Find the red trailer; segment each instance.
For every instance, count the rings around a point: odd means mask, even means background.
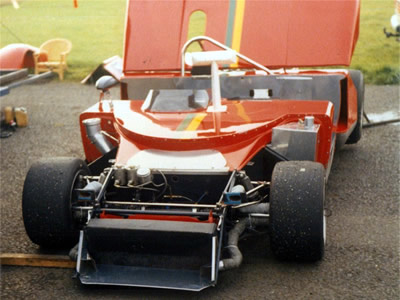
[[[45,246],[75,245],[70,254],[77,262],[77,276],[83,284],[123,285],[191,290],[200,290],[216,284],[220,271],[238,267],[243,258],[237,244],[243,233],[263,230],[270,235],[271,250],[278,259],[297,261],[317,261],[323,258],[326,226],[324,213],[325,187],[335,150],[347,143],[356,143],[361,137],[364,88],[362,73],[354,70],[313,68],[320,66],[349,65],[357,41],[359,24],[359,0],[318,0],[258,1],[246,0],[214,1],[186,0],[176,1],[132,0],[128,2],[125,38],[123,76],[120,82],[109,76],[100,78],[96,85],[101,91],[100,101],[79,115],[85,159],[71,158],[44,159],[33,165],[26,178],[23,195],[23,215],[27,233],[33,242]],[[198,10],[205,16],[205,36],[189,37],[190,20]],[[121,90],[121,99],[108,99],[107,90],[119,83]],[[190,44],[199,44],[202,51],[190,52]]]

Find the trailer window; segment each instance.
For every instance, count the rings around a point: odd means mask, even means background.
[[[188,26],[188,33],[187,40],[197,36],[204,36],[206,33],[206,29],[207,17],[206,15],[203,11],[199,10],[195,10],[190,16]],[[194,43],[189,46],[189,47],[186,52],[198,52],[203,50],[201,44],[199,43]]]

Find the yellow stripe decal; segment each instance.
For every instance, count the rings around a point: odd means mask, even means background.
[[[240,103],[236,103],[235,106],[237,110],[237,115],[242,118],[242,119],[248,123],[252,122],[251,121],[251,120],[248,115],[247,115],[245,110],[242,104]]]
[[[245,0],[237,0],[236,7],[234,24],[233,31],[232,49],[233,49],[238,52],[240,51],[241,40],[242,34],[244,16],[245,6]],[[237,67],[237,64],[233,64],[232,67]]]
[[[232,48],[237,51],[240,51],[240,46],[242,33],[242,29],[244,16],[245,4],[245,0],[237,0],[234,25],[233,36]]]
[[[198,127],[207,114],[205,113],[198,113],[192,120],[188,126],[185,130],[186,131],[193,131],[197,130]]]
[[[176,131],[184,131],[188,126],[192,120],[195,116],[195,114],[187,114],[186,116],[179,125],[176,129]]]
[[[189,124],[186,128],[182,133],[181,138],[184,139],[194,138],[195,137],[193,136],[197,134],[192,132],[195,131],[196,131],[200,124],[207,114],[205,113],[199,113],[195,115],[194,116]]]

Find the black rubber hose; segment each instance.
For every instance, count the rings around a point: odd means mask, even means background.
[[[242,262],[243,258],[242,254],[238,247],[239,238],[246,228],[250,227],[254,227],[263,225],[267,225],[267,219],[253,218],[249,216],[248,218],[241,219],[233,228],[228,234],[228,243],[226,247],[228,250],[231,258],[224,259],[220,261],[219,270],[225,270],[234,268],[239,267]]]
[[[252,205],[239,208],[238,210],[242,213],[255,213],[268,214],[269,212],[269,203],[260,203],[258,204]]]

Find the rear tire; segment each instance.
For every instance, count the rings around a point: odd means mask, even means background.
[[[357,92],[357,121],[356,125],[346,142],[346,144],[354,144],[356,143],[361,139],[362,135],[362,131],[364,100],[364,91],[365,89],[363,75],[361,71],[357,70],[349,70],[349,73],[352,80],[356,88]]]
[[[85,162],[80,159],[74,158],[46,158],[34,163],[28,172],[24,184],[22,201],[23,219],[26,231],[32,242],[45,247],[62,247],[73,246],[77,241],[79,228],[75,223],[72,216],[71,206],[73,201],[73,189],[79,185],[79,175],[89,175],[89,170]]]
[[[324,168],[320,163],[305,161],[290,161],[286,162],[281,162],[276,165],[272,174],[270,196],[270,238],[272,251],[277,258],[283,260],[308,261],[317,261],[322,259],[324,253],[325,237],[325,224],[324,209],[325,187]]]

